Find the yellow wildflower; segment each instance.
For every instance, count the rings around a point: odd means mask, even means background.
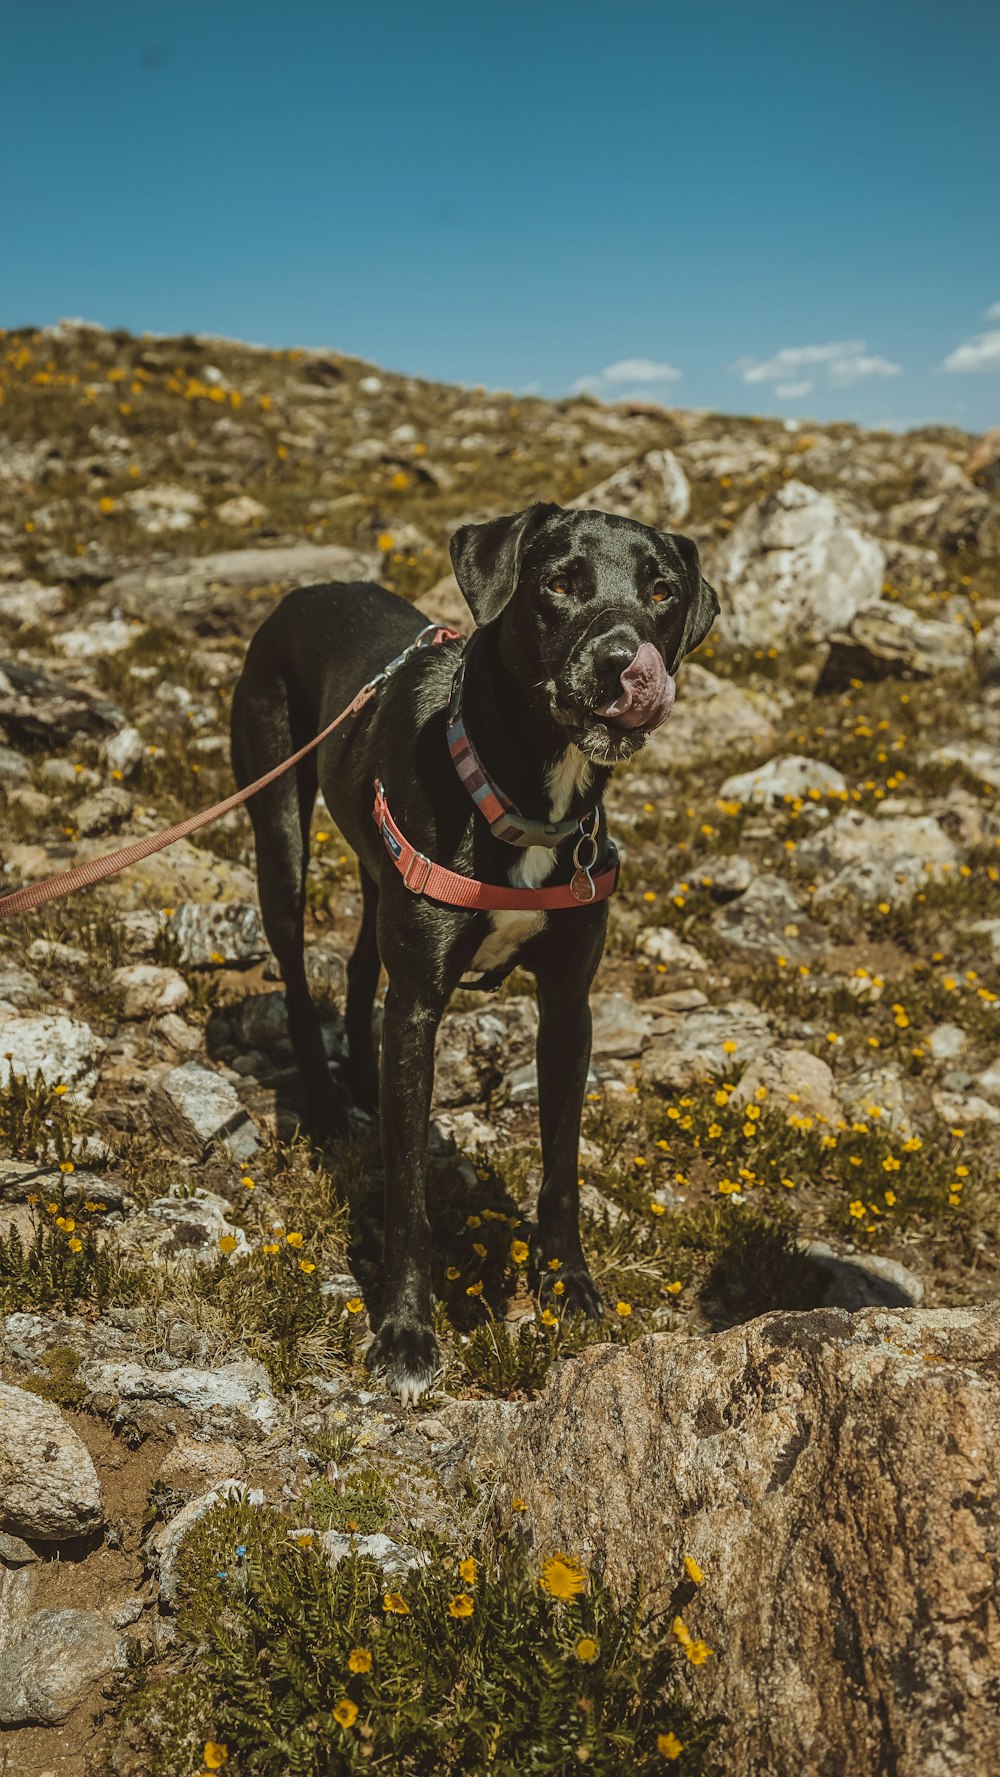
[[[581,1636],[575,1644],[575,1655],[583,1663],[593,1663],[597,1659],[599,1652],[599,1645],[593,1637],[587,1636]]]
[[[676,1761],[684,1749],[683,1744],[672,1731],[658,1734],[656,1743],[658,1752],[669,1761]]]
[[[345,1729],[353,1726],[359,1713],[357,1705],[350,1699],[346,1697],[341,1697],[331,1711],[334,1719]]]
[[[389,1591],[385,1593],[383,1599],[383,1610],[390,1614],[404,1615],[409,1614],[409,1607],[401,1593]]]
[[[353,1674],[362,1675],[371,1673],[373,1662],[371,1652],[364,1648],[358,1647],[352,1650],[348,1658],[348,1667]]]
[[[471,1617],[474,1610],[474,1601],[468,1593],[460,1593],[451,1598],[448,1605],[448,1612],[453,1618],[462,1619]]]
[[[578,1561],[571,1557],[563,1555],[554,1555],[542,1565],[539,1584],[551,1596],[568,1601],[586,1591],[586,1575]]]

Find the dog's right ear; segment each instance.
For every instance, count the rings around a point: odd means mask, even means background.
[[[553,503],[537,503],[520,513],[477,524],[464,525],[451,538],[449,548],[456,579],[478,626],[486,624],[498,616],[507,604],[515,589],[525,548],[546,516],[562,510]]]

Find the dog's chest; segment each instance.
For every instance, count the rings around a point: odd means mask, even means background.
[[[477,971],[491,971],[504,967],[528,941],[544,929],[548,917],[542,912],[497,911],[490,915],[491,931],[475,955],[471,967]],[[574,796],[585,789],[590,779],[590,763],[577,748],[570,746],[547,774],[550,819],[557,821],[563,819]],[[550,847],[529,847],[518,851],[508,872],[508,879],[513,886],[531,888],[540,886],[555,869],[557,852]]]

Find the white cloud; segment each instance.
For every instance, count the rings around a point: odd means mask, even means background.
[[[779,383],[776,387],[776,394],[783,399],[792,400],[799,399],[810,393],[813,387],[813,382],[806,380]]]
[[[646,388],[681,379],[682,372],[668,363],[644,358],[635,358],[618,361],[591,375],[580,378],[571,387],[571,394],[590,393],[597,395],[618,395],[628,387],[640,385]]]
[[[996,302],[988,306],[983,313],[983,319],[989,322],[996,322],[1000,323],[1000,302]]]
[[[946,357],[940,367],[943,371],[957,373],[993,371],[1000,370],[1000,330],[992,330],[975,336],[963,342]]]
[[[812,366],[825,366],[830,385],[844,387],[868,377],[897,375],[901,373],[901,366],[881,356],[867,354],[865,340],[853,340],[784,348],[768,359],[744,358],[733,367],[747,384],[775,384],[779,394],[790,399],[810,390],[800,389],[795,373]],[[788,393],[794,387],[796,395]]]
[[[830,381],[838,386],[847,386],[865,378],[877,376],[881,377],[901,374],[902,366],[878,355],[867,355],[860,353],[854,356],[848,356],[831,362],[829,369]]]

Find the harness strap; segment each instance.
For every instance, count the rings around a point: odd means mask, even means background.
[[[489,775],[466,728],[463,709],[464,679],[468,655],[478,632],[474,632],[461,656],[454,678],[448,713],[447,732],[448,745],[458,776],[496,838],[519,847],[542,846],[552,848],[584,830],[585,820],[538,821],[522,815],[505,792]]]
[[[381,779],[376,779],[373,815],[389,855],[407,888],[413,893],[460,908],[483,910],[549,911],[595,903],[607,899],[617,888],[620,862],[613,846],[609,846],[609,865],[593,877],[578,868],[571,883],[549,887],[523,888],[486,883],[460,874],[430,860],[408,841],[390,813]]]

